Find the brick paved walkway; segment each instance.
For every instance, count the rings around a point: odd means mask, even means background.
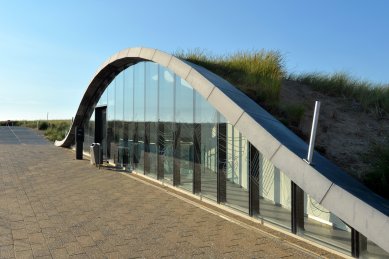
[[[168,257],[191,258],[277,258],[285,257],[304,258],[315,257],[303,250],[292,246],[288,243],[254,230],[250,230],[175,197],[164,190],[111,170],[97,169],[89,164],[87,160],[75,160],[73,151],[55,147],[43,140],[31,130],[13,127],[13,132],[7,127],[0,127],[0,258],[135,258],[139,257],[156,258]]]

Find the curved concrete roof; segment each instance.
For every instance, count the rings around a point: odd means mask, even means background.
[[[389,253],[389,202],[369,190],[356,180],[348,175],[322,156],[315,152],[312,166],[303,161],[308,149],[307,144],[303,141],[276,119],[230,83],[204,68],[155,49],[138,47],[125,49],[115,54],[105,61],[97,71],[86,90],[79,107],[70,130],[66,137],[61,141],[56,141],[55,146],[68,147],[74,143],[74,130],[76,126],[82,126],[90,118],[96,104],[106,88],[116,75],[126,68],[141,61],[152,61],[168,68],[192,85],[194,89],[206,99],[233,125],[268,159],[294,182],[321,204],[355,229],[384,249]]]

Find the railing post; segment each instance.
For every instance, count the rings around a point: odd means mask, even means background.
[[[311,131],[311,133],[307,158],[305,161],[309,164],[311,164],[313,155],[315,141],[317,128],[318,121],[319,117],[320,107],[320,102],[316,100],[315,105],[314,113]]]

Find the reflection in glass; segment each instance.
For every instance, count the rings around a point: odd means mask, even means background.
[[[123,141],[120,147],[121,153],[120,157],[122,157],[122,166],[128,168],[126,169],[132,170],[132,157],[133,153],[131,151],[132,146],[133,124],[133,92],[134,88],[133,86],[134,80],[133,75],[134,69],[131,67],[123,71],[124,75],[123,76],[124,85],[123,94]]]
[[[145,66],[145,117],[144,160],[144,172],[154,178],[157,178],[157,166],[158,158],[157,154],[158,134],[158,92],[158,65],[155,63],[147,62]]]
[[[158,151],[164,155],[163,166],[163,174],[164,178],[172,183],[173,181],[173,164],[174,160],[173,155],[173,148],[174,118],[174,110],[175,78],[174,74],[169,70],[159,65],[159,106],[159,114],[158,120],[160,124],[163,124],[163,133],[159,132],[161,137],[163,137],[164,141],[164,146],[162,150]]]
[[[145,101],[145,64],[146,63],[142,62],[134,66],[134,121],[133,144],[133,168],[136,172],[143,173],[144,167],[144,137],[145,129],[144,125]]]
[[[107,125],[107,155],[108,159],[112,162],[114,162],[116,152],[115,151],[117,150],[114,139],[115,125],[115,121],[114,123],[115,117],[115,96],[116,84],[116,80],[115,80],[110,83],[110,84],[107,89]]]
[[[87,153],[91,152],[90,151],[90,146],[94,143],[95,127],[95,112],[93,112],[89,120],[85,123],[84,130],[84,136],[83,151]]]
[[[226,136],[227,143],[226,150],[226,155],[227,159],[226,166],[226,204],[235,208],[243,211],[248,213],[249,202],[248,185],[248,142],[232,125],[228,123],[227,125]]]
[[[193,191],[193,157],[194,153],[193,138],[193,88],[184,80],[176,76],[176,96],[175,100],[176,104],[175,109],[175,114],[176,124],[179,124],[180,132],[179,155],[178,159],[180,160],[180,183],[181,187],[190,191]]]
[[[373,242],[365,237],[361,234],[359,236],[360,244],[360,248],[359,246],[360,251],[360,255],[359,258],[384,258],[389,259],[389,253],[388,253],[378,246]]]
[[[263,218],[268,221],[291,230],[291,182],[289,178],[277,168],[267,159],[266,160],[260,152],[258,157],[259,175],[259,196],[260,194],[259,206],[260,210],[259,217]]]
[[[316,241],[318,241],[324,244],[329,245],[338,250],[346,253],[351,254],[351,229],[341,220],[335,215],[326,209],[310,196],[306,194],[304,198],[305,202],[303,203],[305,204],[304,229],[301,229],[299,233]]]
[[[123,103],[124,91],[124,73],[122,72],[116,76],[115,81],[115,102],[114,107],[115,105],[114,126],[114,135],[113,144],[115,152],[113,153],[114,161],[117,164],[123,165],[123,154],[124,156],[123,148],[124,144],[123,143],[123,127],[124,113],[123,109],[124,101]]]
[[[201,127],[201,139],[200,143],[201,159],[201,192],[203,196],[209,198],[213,200],[217,200],[217,132],[218,114],[217,110],[210,105],[201,95],[195,92],[195,123]]]

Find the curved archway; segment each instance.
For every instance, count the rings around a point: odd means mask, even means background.
[[[76,126],[83,126],[91,115],[97,102],[111,81],[124,69],[141,61],[151,61],[166,67],[185,80],[235,127],[239,130],[264,157],[281,170],[295,183],[322,205],[334,213],[349,225],[360,232],[386,250],[389,251],[389,221],[389,205],[385,200],[373,194],[365,187],[342,171],[318,153],[314,155],[314,167],[303,162],[307,149],[307,145],[293,133],[248,97],[222,78],[201,67],[179,59],[171,55],[155,49],[145,48],[130,48],[121,51],[112,56],[103,63],[97,71],[86,90],[79,106],[70,131],[62,141],[58,141],[54,144],[61,147],[70,147],[74,141],[74,130]]]

